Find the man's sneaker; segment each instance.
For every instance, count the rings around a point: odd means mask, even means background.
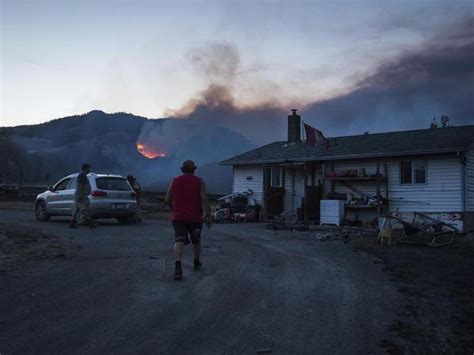
[[[183,275],[182,274],[182,269],[181,264],[176,264],[175,266],[175,270],[174,279],[177,280],[178,280],[182,279]]]
[[[202,263],[198,260],[194,260],[194,267],[193,265],[194,271],[198,271],[201,270],[202,266]]]

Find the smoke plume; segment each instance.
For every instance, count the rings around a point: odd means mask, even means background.
[[[443,29],[416,49],[401,53],[399,57],[384,60],[374,72],[357,80],[352,89],[344,94],[326,100],[311,102],[297,106],[292,102],[285,102],[284,98],[275,98],[265,89],[255,104],[247,105],[238,99],[235,87],[243,84],[238,75],[243,71],[237,49],[230,44],[214,43],[189,50],[187,56],[195,71],[203,81],[204,88],[179,109],[168,111],[169,118],[175,118],[204,127],[199,132],[206,136],[206,129],[221,127],[238,133],[258,145],[277,140],[284,140],[286,136],[286,116],[291,108],[303,107],[302,114],[305,120],[332,136],[358,134],[368,131],[374,132],[428,127],[433,118],[448,114],[452,125],[474,124],[474,108],[471,101],[474,95],[474,20],[471,16],[452,28]],[[247,85],[259,87],[258,81]]]
[[[440,33],[418,49],[406,52],[399,57],[381,64],[373,74],[359,80],[355,89],[344,95],[327,100],[309,104],[304,111],[305,118],[316,126],[320,127],[332,135],[359,133],[363,131],[384,131],[417,128],[427,128],[434,117],[438,118],[442,115],[449,115],[452,125],[474,124],[474,107],[471,102],[474,95],[474,17],[466,19],[455,27]]]
[[[272,100],[265,99],[263,94],[261,102],[251,105],[246,105],[239,102],[236,98],[235,87],[239,79],[239,73],[243,70],[240,66],[240,58],[236,47],[227,43],[209,43],[201,47],[191,49],[186,53],[186,57],[197,75],[203,82],[204,88],[180,108],[174,110],[170,109],[166,112],[167,119],[165,123],[156,121],[145,125],[138,140],[145,144],[158,146],[163,145],[175,150],[177,141],[186,141],[190,130],[194,133],[198,132],[202,140],[213,133],[218,128],[230,130],[248,139],[256,145],[262,142],[262,132],[261,127],[282,119],[287,111]],[[267,132],[263,141],[280,139],[285,133],[285,126],[277,126],[271,131]],[[236,153],[243,152],[240,140],[237,145],[231,141],[228,143]],[[253,84],[259,85],[258,81]]]

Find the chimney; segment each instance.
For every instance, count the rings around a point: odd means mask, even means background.
[[[301,117],[295,113],[298,111],[296,109],[292,109],[292,114],[288,116],[288,144],[302,143],[301,142]]]

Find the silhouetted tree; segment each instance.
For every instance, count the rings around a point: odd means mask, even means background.
[[[447,115],[443,115],[441,118],[441,126],[444,128],[449,127],[449,117]]]

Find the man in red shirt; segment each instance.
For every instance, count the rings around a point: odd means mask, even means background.
[[[183,175],[174,178],[169,187],[167,192],[166,201],[172,208],[172,217],[175,234],[174,254],[175,256],[175,279],[182,279],[182,274],[181,259],[184,245],[190,244],[189,235],[193,244],[194,258],[194,271],[201,270],[202,264],[199,259],[201,250],[201,235],[203,216],[208,227],[210,227],[211,221],[211,212],[205,184],[201,178],[194,175],[196,168],[197,168],[193,161],[186,159],[181,168]]]

